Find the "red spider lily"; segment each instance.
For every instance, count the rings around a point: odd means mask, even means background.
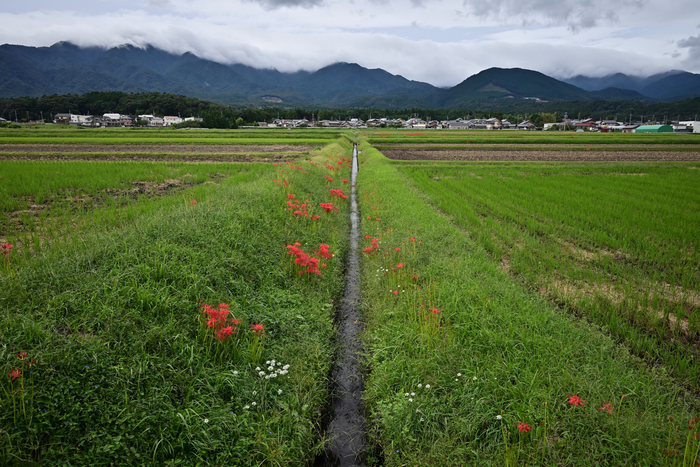
[[[396,251],[401,251],[401,248],[400,247],[396,247],[395,250]]]
[[[251,331],[254,332],[257,337],[260,337],[263,332],[264,332],[264,328],[263,324],[252,324],[251,327]]]
[[[331,196],[334,197],[345,199],[349,198],[348,197],[348,196],[344,194],[342,190],[338,189],[330,189]]]
[[[4,255],[9,254],[11,250],[13,247],[13,245],[9,243],[5,243],[0,245],[0,253]]]
[[[392,294],[394,295],[398,295],[399,292],[397,291],[393,291]]]
[[[418,276],[414,275],[413,274],[412,279],[417,280],[418,278]]]
[[[437,308],[433,308],[429,310],[429,311],[434,314],[432,315],[436,315],[440,314],[441,310]]]
[[[373,238],[370,236],[366,236],[367,239],[371,239],[371,243],[372,243],[371,247],[366,247],[363,251],[368,254],[373,252],[374,251],[378,250],[379,247],[378,242],[379,238]]]
[[[401,263],[400,263],[396,265],[396,269],[401,269],[405,266]]]
[[[349,182],[348,181],[347,179],[343,179],[342,182],[343,183],[345,184]]]
[[[579,396],[575,395],[569,397],[568,404],[575,406],[584,406],[585,404],[585,400],[580,399]]]
[[[328,259],[332,259],[333,257],[333,252],[329,250],[329,245],[325,244],[320,244],[318,250],[316,250],[316,254],[320,257]]]
[[[371,219],[371,216],[367,216],[367,219]]]
[[[333,179],[329,176],[326,175],[325,178],[328,182],[333,182]]]
[[[200,305],[204,308],[203,313],[207,318],[207,327],[211,329],[217,339],[222,341],[236,333],[241,322],[233,317],[229,317],[230,313],[228,309],[229,304],[224,303],[220,303],[217,309],[207,304]]]
[[[319,203],[319,204],[325,211],[326,212],[339,212],[339,208],[335,206],[334,206],[332,202],[328,203]]]
[[[412,237],[408,240],[414,242],[416,241],[415,237]]]
[[[603,404],[598,410],[605,411],[609,414],[612,414],[614,409],[612,405],[612,403],[605,403],[607,404]]]
[[[294,199],[296,195],[294,194],[288,194],[287,197],[289,199]]]
[[[28,354],[26,351],[22,351],[16,354],[16,355],[19,360],[23,360],[27,358]]]
[[[192,205],[196,204],[198,202],[195,200],[193,200],[189,203]]]
[[[530,430],[531,432],[531,426],[526,423],[520,422],[518,425],[518,430],[522,433],[528,433]]]
[[[378,221],[381,221],[381,218],[378,217],[374,220]]]
[[[22,373],[20,367],[19,367],[16,369],[11,370],[11,373],[6,376],[9,378],[11,378],[12,381],[21,376]]]

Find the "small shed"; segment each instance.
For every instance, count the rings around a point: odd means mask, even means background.
[[[672,133],[674,128],[670,125],[643,125],[636,128],[635,133]]]

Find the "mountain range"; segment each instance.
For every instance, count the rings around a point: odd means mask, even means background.
[[[677,71],[641,78],[619,73],[599,78],[578,76],[561,81],[532,70],[491,68],[471,76],[452,88],[439,88],[426,83],[409,80],[381,69],[368,69],[354,63],[335,63],[314,72],[304,71],[285,73],[272,69],[258,69],[240,64],[227,65],[200,58],[191,53],[176,55],[152,47],[142,48],[124,46],[107,49],[94,47],[82,48],[67,42],[60,42],[49,47],[32,47],[7,44],[0,46],[0,97],[38,96],[56,94],[80,94],[92,91],[161,92],[178,94],[210,100],[228,105],[256,107],[267,106],[313,106],[327,108],[403,108],[416,107],[440,109],[474,107],[475,103],[502,99],[544,101],[592,101],[596,100],[653,102],[682,100],[700,96],[700,74]]]

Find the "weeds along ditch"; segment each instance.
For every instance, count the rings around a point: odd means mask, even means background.
[[[696,163],[514,164],[491,163],[487,164],[439,164],[416,166],[402,165],[400,169],[446,214],[472,238],[489,252],[493,260],[527,287],[606,327],[639,355],[654,363],[664,363],[671,374],[690,383],[696,391],[700,386],[700,369],[698,347],[700,332],[700,254],[696,249],[700,239],[700,164]]]
[[[110,230],[95,224],[92,233],[76,232],[59,245],[29,254],[3,244],[0,277],[0,361],[5,375],[0,383],[0,465],[38,464],[109,465],[304,465],[322,451],[324,442],[320,427],[320,409],[328,400],[328,376],[334,353],[334,306],[343,286],[342,275],[348,239],[349,205],[342,191],[348,189],[350,143],[341,139],[316,152],[310,160],[271,165],[272,170],[252,171],[248,179],[224,178],[217,184],[200,184],[194,197],[166,197],[127,224]]]
[[[371,444],[370,465],[693,465],[698,459],[697,394],[673,378],[669,366],[650,366],[609,335],[609,329],[578,318],[504,272],[494,257],[499,238],[509,240],[508,217],[491,215],[497,207],[489,205],[489,216],[481,212],[485,203],[446,194],[465,195],[454,186],[429,191],[426,185],[444,186],[433,178],[454,176],[465,167],[457,164],[421,168],[392,163],[365,141],[362,150],[358,190],[363,223],[362,292],[368,374],[365,395]],[[573,202],[572,217],[581,219],[581,225],[563,226],[555,214],[529,213],[518,216],[511,204],[502,208],[512,217],[524,217],[529,225],[544,225],[542,237],[561,228],[568,233],[583,230],[593,242],[615,236],[599,232],[586,222],[585,193],[593,191],[613,197],[618,181],[626,203],[621,218],[629,214],[636,224],[645,216],[633,214],[656,194],[651,176],[638,177],[639,167],[625,169],[626,178],[616,174],[620,168],[596,175],[575,175],[574,165],[562,170],[562,175],[544,177],[542,165],[526,167],[494,164],[473,177],[471,166],[465,178],[496,184],[497,193],[482,193],[496,199],[528,198],[528,186],[545,205],[548,183],[556,183],[557,196]],[[662,262],[668,270],[655,280],[668,280],[687,268],[651,250],[646,252],[644,267],[654,269],[650,261]],[[506,190],[504,170],[519,181],[530,180],[522,188]],[[444,197],[453,201],[455,214],[436,210]],[[640,200],[633,177],[650,183]],[[678,180],[664,181],[671,197],[689,187],[672,188]],[[616,260],[601,254],[595,261],[612,268]],[[464,226],[472,216],[482,222],[477,228]],[[682,169],[658,169],[674,173],[683,181]],[[565,183],[565,176],[592,182]],[[657,248],[672,237],[654,238]],[[669,228],[684,230],[679,220]],[[523,240],[522,251],[535,247]],[[679,206],[681,217],[693,215]],[[490,238],[481,231],[503,234]],[[545,255],[532,261],[550,262]],[[566,269],[563,264],[555,266],[558,273]],[[513,244],[520,242],[520,236],[509,239]],[[677,209],[670,200],[664,205]],[[603,203],[591,207],[605,209]]]

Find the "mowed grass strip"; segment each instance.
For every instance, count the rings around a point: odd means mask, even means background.
[[[526,286],[606,327],[638,354],[654,362],[664,362],[672,374],[698,388],[700,381],[697,347],[700,330],[700,255],[698,251],[700,223],[700,165],[696,163],[640,163],[623,163],[437,164],[426,166],[400,165],[400,169],[445,213],[473,239],[489,252],[494,260]]]
[[[324,176],[341,177],[348,169],[329,170],[325,164],[349,153],[351,147],[341,141],[328,146],[314,156],[318,163],[282,164],[246,182],[230,178],[217,185],[202,185],[196,200],[182,199],[174,206],[169,197],[125,227],[105,233],[98,225],[90,235],[76,235],[61,246],[27,257],[10,255],[11,269],[0,271],[0,361],[5,375],[20,374],[13,379],[3,376],[0,404],[0,464],[145,465],[303,465],[321,449],[320,407],[327,402],[327,377],[332,360],[334,300],[340,293],[349,219],[347,201],[331,198],[329,188],[343,188],[342,181],[329,182]],[[222,303],[239,322],[233,341],[215,340],[203,311],[203,303],[222,310]],[[311,255],[325,243],[336,256],[322,259],[321,275],[300,273],[285,245],[297,243]],[[320,218],[313,220],[287,211],[291,194],[308,201],[307,210]],[[334,201],[340,213],[326,213],[317,203]]]
[[[684,452],[687,440],[691,449],[697,449],[695,422],[686,423],[699,412],[696,397],[674,383],[664,368],[650,368],[604,331],[572,316],[523,287],[499,269],[486,249],[428,203],[428,197],[376,150],[364,142],[361,156],[360,183],[363,239],[363,306],[366,322],[365,343],[369,373],[366,385],[366,402],[374,447],[370,461],[376,465],[661,465],[693,460],[693,454]]]

